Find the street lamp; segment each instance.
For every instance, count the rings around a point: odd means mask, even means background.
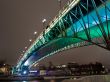
[[[24,48],[27,49],[27,47]]]
[[[45,24],[47,20],[45,19],[42,20],[42,21],[44,29],[45,29],[46,25]]]
[[[44,19],[43,18],[42,23],[44,23],[48,20]]]
[[[38,33],[35,31],[34,34],[35,35]]]
[[[32,39],[29,39],[29,47],[31,45]]]
[[[32,42],[32,39],[29,39],[29,42]]]
[[[36,39],[36,36],[37,32],[35,30],[34,35],[34,39]]]
[[[45,19],[42,20],[44,30],[46,27],[45,23],[46,23],[47,20]],[[44,39],[46,37],[44,36],[45,34],[45,29],[43,32]]]

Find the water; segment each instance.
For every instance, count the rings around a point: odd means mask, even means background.
[[[34,81],[0,81],[1,82],[63,82],[60,80],[36,80]]]

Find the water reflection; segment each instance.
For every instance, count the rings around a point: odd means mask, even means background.
[[[37,80],[35,81],[8,81],[11,82],[61,82],[61,80]]]
[[[9,81],[12,82],[45,82],[43,81]]]

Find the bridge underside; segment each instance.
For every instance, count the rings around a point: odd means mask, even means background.
[[[43,36],[37,41],[31,47],[26,53],[24,57],[23,56],[22,61],[20,61],[19,66],[26,65],[27,65],[31,66],[32,64],[37,62],[50,55],[57,53],[57,52],[65,50],[70,48],[74,48],[82,46],[92,45],[93,44],[108,50],[110,50],[110,1],[108,0],[76,0],[80,2],[72,8],[65,14],[59,13],[60,18],[59,16],[56,24],[55,21],[52,21],[53,25],[47,26],[46,31],[43,32]],[[67,6],[66,9],[69,9],[72,6],[69,6],[69,8]],[[52,26],[53,28],[50,27]]]
[[[32,64],[37,62],[43,59],[44,59],[44,58],[59,52],[65,50],[72,48],[76,48],[85,46],[94,45],[92,44],[100,46],[103,45],[103,38],[101,37],[96,33],[95,34],[96,30],[99,34],[99,29],[97,29],[97,25],[95,26],[94,26],[90,28],[92,37],[91,41],[92,39],[92,43],[84,39],[86,38],[84,31],[79,31],[81,32],[77,33],[79,37],[70,36],[66,37],[57,38],[51,41],[44,45],[36,51],[34,52],[33,52],[32,56],[28,58],[28,59],[25,63],[25,65],[32,65]],[[107,23],[103,23],[103,24],[106,28],[105,24]],[[110,21],[107,22],[110,24]],[[97,45],[96,43],[97,41]]]

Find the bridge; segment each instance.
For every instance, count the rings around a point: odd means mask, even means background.
[[[69,0],[69,1],[65,7],[60,11],[59,12],[57,16],[48,24],[44,30],[36,39],[27,50],[24,55],[18,63],[17,66],[18,69],[20,69],[24,66],[28,66],[30,67],[34,65],[34,64],[47,57],[56,53],[66,50],[66,49],[75,48],[92,45],[96,45],[105,49],[110,50],[110,0]]]

